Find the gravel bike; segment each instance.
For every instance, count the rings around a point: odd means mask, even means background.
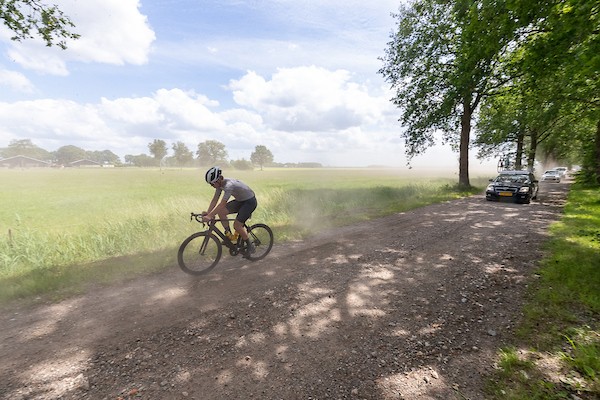
[[[194,275],[200,275],[208,272],[216,266],[221,258],[223,251],[223,246],[227,247],[231,256],[242,255],[250,261],[256,261],[264,258],[272,249],[274,238],[271,228],[265,224],[260,223],[249,226],[244,224],[250,239],[257,249],[251,254],[247,253],[245,244],[240,235],[234,242],[215,225],[220,221],[233,221],[233,219],[213,219],[207,222],[202,221],[202,214],[196,214],[192,212],[190,220],[194,220],[209,228],[193,234],[184,240],[178,251],[178,264],[184,272]]]

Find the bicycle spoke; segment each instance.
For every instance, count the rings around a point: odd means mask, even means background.
[[[183,242],[178,252],[178,263],[181,269],[187,273],[195,275],[204,274],[216,266],[222,254],[222,246],[219,240],[214,236],[205,232],[201,232],[192,235]]]
[[[271,229],[267,225],[263,224],[257,224],[248,228],[248,232],[250,237],[256,248],[255,252],[247,257],[253,261],[259,260],[265,257],[270,251],[273,245],[273,234]]]

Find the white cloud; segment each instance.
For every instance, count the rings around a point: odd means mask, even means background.
[[[187,130],[210,131],[221,130],[224,124],[220,116],[216,113],[210,110],[210,107],[216,107],[218,103],[210,100],[205,96],[196,94],[192,92],[185,92],[179,89],[160,89],[155,96],[156,100],[160,103],[161,109],[169,121],[169,128],[173,130]]]
[[[71,101],[45,99],[47,100],[23,101],[9,104],[0,102],[0,120],[4,121],[0,129],[1,135],[11,138],[32,138],[35,143],[49,150],[59,147],[58,143],[79,145],[84,148],[96,149],[91,143],[114,135],[111,130],[100,117],[95,106],[91,105],[81,105]]]
[[[178,89],[160,89],[150,96],[110,99],[102,98],[99,103],[81,104],[71,101],[49,99],[0,104],[0,119],[4,122],[1,128],[9,137],[36,138],[49,146],[49,150],[57,149],[59,142],[76,145],[87,150],[112,150],[121,155],[147,152],[147,143],[157,138],[173,141],[182,141],[192,149],[205,140],[219,140],[229,149],[231,158],[247,158],[256,145],[261,144],[278,151],[283,161],[302,161],[339,162],[348,151],[375,154],[401,148],[401,143],[380,126],[396,124],[392,117],[385,115],[393,108],[382,94],[370,94],[367,88],[351,80],[351,73],[342,70],[332,71],[315,67],[300,67],[292,69],[280,69],[268,80],[251,71],[239,80],[231,82],[230,89],[239,106],[222,110],[220,104],[204,95]],[[354,161],[348,158],[347,166]]]
[[[159,124],[162,119],[158,111],[159,105],[154,98],[147,97],[141,98],[122,98],[114,100],[109,100],[102,97],[100,106],[102,113],[110,120],[122,122],[126,124]]]
[[[26,93],[32,93],[34,90],[34,86],[26,76],[19,72],[2,69],[0,69],[0,87],[4,86],[9,88],[17,92]]]
[[[177,89],[157,91],[152,97],[124,98],[113,100],[102,99],[98,104],[79,104],[71,101],[50,99],[9,103],[0,103],[0,135],[6,142],[3,146],[13,139],[31,138],[35,144],[51,151],[67,144],[75,145],[86,150],[111,150],[119,155],[148,153],[147,145],[155,139],[163,139],[170,144],[181,140],[194,152],[199,142],[211,139],[224,143],[231,159],[248,158],[256,145],[264,145],[271,150],[278,162],[320,162],[325,165],[343,166],[380,165],[405,166],[402,139],[393,130],[381,129],[369,129],[359,126],[333,132],[313,131],[295,132],[274,130],[264,126],[260,113],[238,108],[219,112],[212,110],[214,102],[203,96]],[[450,152],[447,146],[435,146],[426,155],[415,158],[412,164],[419,168],[455,168],[457,155]],[[213,130],[205,131],[206,120],[212,121]],[[472,167],[477,168],[475,160]]]
[[[81,38],[70,43],[69,47],[76,56],[78,60],[114,64],[120,64],[129,63],[139,65],[147,62],[151,45],[156,37],[148,22],[147,17],[139,12],[140,0],[92,0],[85,1],[61,0],[65,13],[71,17],[76,26],[75,31],[81,34]]]
[[[343,130],[384,120],[385,111],[391,108],[389,102],[370,95],[367,88],[351,81],[351,74],[344,70],[330,71],[319,67],[311,66],[283,69],[279,69],[269,81],[250,70],[242,79],[231,81],[229,87],[233,92],[234,100],[241,106],[250,108],[262,115],[266,125],[274,130],[293,131],[305,131],[322,132]]]
[[[71,61],[113,64],[117,65],[130,64],[139,65],[147,63],[152,44],[156,37],[149,25],[146,16],[140,13],[138,0],[89,0],[85,1],[69,0],[58,0],[56,2],[65,15],[69,16],[76,26],[71,30],[81,35],[80,39],[67,41],[68,50],[64,51],[56,47],[46,47],[41,40],[27,40],[20,42],[13,42],[8,39],[8,35],[0,35],[1,39],[6,42],[9,47],[8,53],[10,58],[24,68],[47,74],[58,75],[68,75],[67,63]]]
[[[325,2],[306,0],[268,0],[257,2],[226,0],[145,2],[142,9],[139,0],[54,0],[76,25],[75,30],[83,38],[70,43],[67,51],[46,47],[38,40],[11,43],[5,29],[0,28],[0,42],[5,42],[5,64],[14,63],[25,68],[17,72],[0,70],[0,87],[31,94],[15,96],[6,90],[0,91],[0,114],[0,136],[5,140],[30,138],[38,145],[51,151],[69,143],[90,150],[110,150],[120,155],[148,153],[147,145],[155,138],[169,142],[183,141],[193,152],[199,143],[211,139],[224,143],[232,159],[248,158],[257,144],[266,145],[280,162],[316,161],[328,165],[357,165],[380,164],[403,166],[405,162],[397,110],[389,101],[391,96],[377,72],[393,21],[389,13],[397,9],[397,0],[366,2],[362,0],[333,0]],[[28,77],[22,75],[32,71],[47,75]],[[120,68],[105,68],[104,64],[116,65]],[[455,164],[456,156],[451,154],[449,158]],[[157,39],[153,27],[162,36]]]
[[[87,150],[101,150],[108,149],[124,154],[147,152],[146,144],[157,138],[175,141],[182,140],[193,148],[200,142],[221,134],[234,140],[242,125],[255,134],[251,124],[260,124],[260,117],[245,110],[230,110],[222,115],[210,108],[218,107],[218,103],[209,99],[205,96],[176,89],[169,90],[160,89],[152,97],[108,99],[104,98],[97,104],[79,104],[72,101],[48,99],[7,103],[0,103],[0,119],[3,123],[0,129],[3,138],[33,138],[35,143],[50,150],[55,150],[59,143],[76,145]]]

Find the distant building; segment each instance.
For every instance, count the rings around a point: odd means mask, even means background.
[[[52,163],[44,161],[21,155],[14,156],[0,160],[0,167],[9,168],[27,168],[50,167]]]
[[[69,167],[92,168],[97,168],[102,167],[102,164],[88,159],[82,159],[80,160],[74,161],[68,164]]]

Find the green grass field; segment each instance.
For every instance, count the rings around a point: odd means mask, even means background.
[[[69,289],[77,290],[81,282],[109,281],[146,271],[153,271],[175,265],[176,250],[184,238],[201,227],[189,221],[190,212],[204,211],[215,191],[203,181],[203,171],[196,169],[153,169],[121,168],[116,169],[60,169],[0,170],[0,179],[2,183],[0,221],[0,301]],[[411,172],[388,169],[267,169],[263,171],[232,171],[231,176],[245,181],[256,191],[259,205],[251,221],[268,223],[274,230],[278,242],[299,238],[316,231],[405,210],[465,195],[452,189],[457,177],[450,175],[439,178]],[[472,179],[481,188],[486,183],[484,179]]]
[[[506,400],[553,399],[600,399],[600,193],[599,188],[574,185],[571,189],[562,220],[551,227],[551,239],[546,243],[547,256],[540,262],[539,279],[530,288],[530,297],[524,309],[524,316],[518,331],[518,342],[499,351],[499,370],[489,386],[490,399]]]
[[[0,170],[2,208],[0,212],[0,304],[16,299],[21,301],[43,295],[62,296],[83,290],[86,285],[126,279],[133,276],[176,266],[176,251],[182,240],[200,227],[188,219],[190,211],[204,211],[214,191],[203,182],[202,171],[189,169],[40,170]],[[600,192],[597,187],[589,188],[576,185],[571,190],[563,219],[552,226],[546,257],[540,262],[539,279],[532,287],[516,342],[499,351],[497,372],[489,384],[489,399],[564,399],[575,393],[583,399],[600,396],[600,330],[598,326],[600,307]],[[270,169],[263,171],[233,171],[230,175],[249,183],[257,193],[259,208],[253,217],[254,222],[264,222],[273,227],[278,242],[302,237],[316,231],[385,215],[465,195],[454,190],[455,176],[438,177],[391,170],[354,169]],[[472,178],[472,184],[482,189],[489,177]],[[549,364],[560,366],[560,372],[547,370]]]

